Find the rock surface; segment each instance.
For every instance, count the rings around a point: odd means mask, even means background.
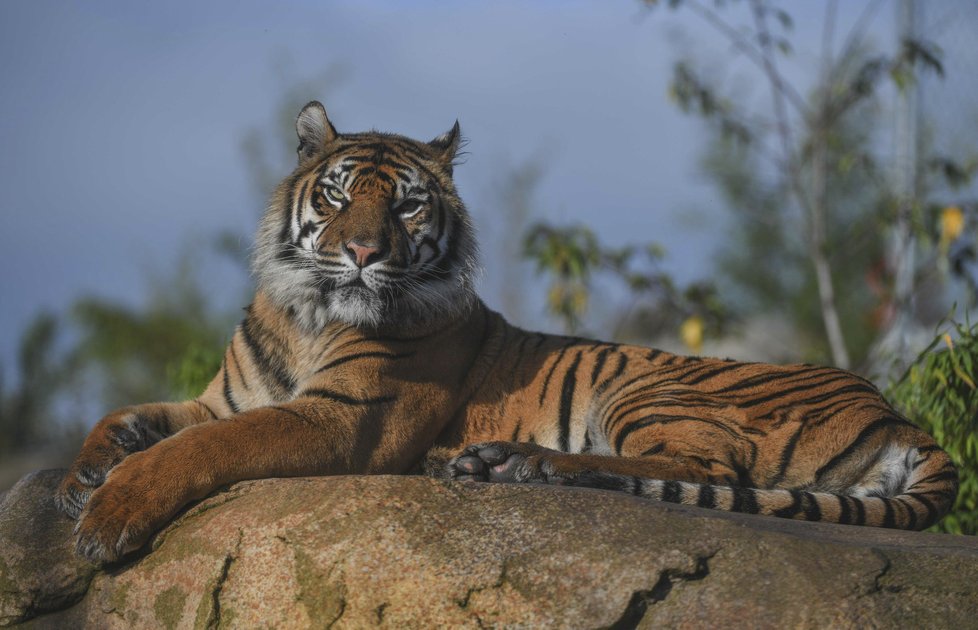
[[[27,477],[3,499],[0,529],[0,613],[6,624],[31,617],[37,627],[368,627],[617,627],[975,627],[978,622],[978,539],[787,521],[666,505],[612,492],[558,487],[452,483],[417,477],[344,477],[261,480],[237,484],[192,507],[156,537],[149,553],[99,573],[69,553],[70,521],[54,513],[49,496],[61,473],[51,470]]]
[[[73,522],[58,512],[53,501],[53,494],[64,474],[64,470],[46,470],[27,475],[8,491],[0,495],[0,625],[9,625],[31,617],[40,612],[55,610],[71,604],[83,596],[95,572],[95,567],[74,554],[71,539]]]

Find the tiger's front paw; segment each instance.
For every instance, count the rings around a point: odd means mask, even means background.
[[[529,443],[505,442],[497,441],[470,445],[447,464],[448,475],[451,479],[512,483],[540,483],[561,484],[564,480],[555,470],[550,459],[562,453]]]
[[[116,412],[99,422],[85,441],[81,451],[70,468],[54,497],[58,509],[73,518],[77,518],[85,507],[93,493],[104,483],[109,472],[129,455],[146,448],[161,437],[147,427],[134,412]]]
[[[133,454],[111,471],[104,484],[94,491],[79,518],[75,528],[77,553],[95,563],[110,563],[139,548],[182,506],[183,502],[176,499],[176,495],[163,490],[161,481],[153,471],[152,458],[148,452]]]

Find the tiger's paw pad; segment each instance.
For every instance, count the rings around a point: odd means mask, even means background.
[[[552,468],[547,460],[547,455],[556,451],[530,444],[505,442],[489,442],[469,446],[447,464],[449,478],[460,480],[509,483],[561,483],[553,473]]]

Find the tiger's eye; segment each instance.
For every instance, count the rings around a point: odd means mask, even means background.
[[[331,185],[327,185],[324,190],[327,197],[332,201],[337,202],[341,202],[345,200],[345,198],[341,190],[336,187]]]
[[[423,202],[416,200],[407,200],[398,207],[398,213],[403,218],[410,218],[416,215],[423,207]]]

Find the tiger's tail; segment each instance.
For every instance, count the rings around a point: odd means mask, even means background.
[[[757,514],[792,519],[913,530],[922,530],[934,524],[950,511],[957,494],[958,474],[948,455],[934,445],[911,449],[906,456],[906,473],[897,489],[888,496],[878,496],[879,489],[855,487],[847,494],[789,489],[764,489],[651,479],[636,479],[637,486],[631,489],[633,494],[667,502],[740,513]]]

